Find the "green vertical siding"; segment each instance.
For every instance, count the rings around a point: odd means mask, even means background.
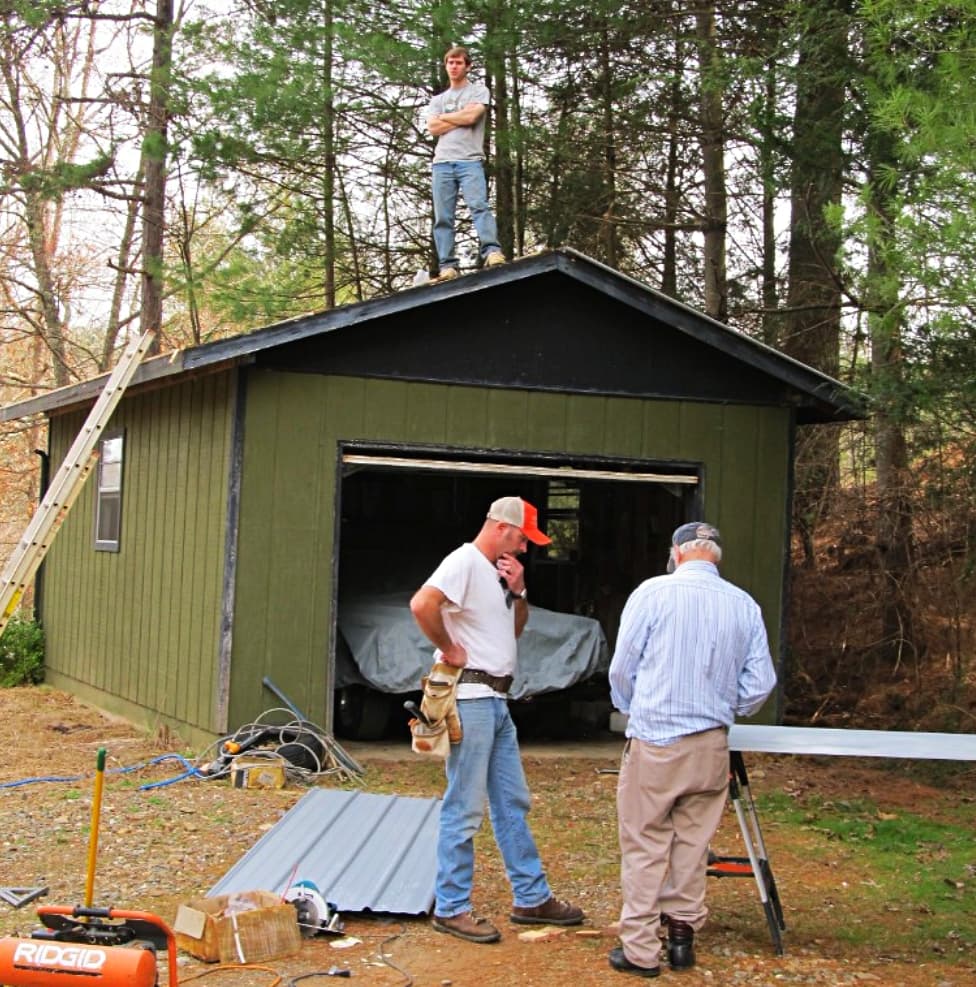
[[[108,427],[125,429],[121,550],[117,553],[93,551],[94,481],[90,478],[47,555],[43,610],[47,633],[47,680],[139,722],[173,725],[188,735],[213,732],[225,533],[225,519],[233,405],[232,376],[220,373],[123,399]],[[51,462],[56,469],[84,421],[84,413],[56,416],[51,423]]]
[[[778,654],[784,568],[783,550],[786,543],[790,419],[787,410],[775,416],[766,409],[730,406],[723,408],[721,445],[718,455],[720,468],[705,489],[706,517],[721,528],[723,539],[723,574],[748,590],[765,610],[773,655]]]
[[[778,648],[789,466],[789,410],[428,384],[253,372],[248,385],[230,709],[231,722],[247,722],[274,701],[260,684],[266,674],[315,722],[329,722],[332,696],[327,676],[333,601],[335,516],[338,444],[346,440],[504,450],[544,456],[621,456],[703,463],[705,515],[721,527],[727,547],[726,574],[761,600],[774,647]]]
[[[93,551],[94,483],[86,486],[49,553],[43,616],[48,629],[48,681],[146,724],[168,723],[188,737],[223,731],[215,711],[227,703],[229,728],[249,721],[278,702],[261,684],[266,675],[317,723],[330,720],[329,654],[334,590],[338,453],[341,441],[506,450],[553,459],[608,456],[644,459],[659,466],[673,460],[702,463],[704,515],[722,528],[726,546],[725,574],[754,594],[763,606],[775,651],[780,627],[791,421],[788,410],[251,371],[247,387],[229,698],[216,694],[234,397],[231,374],[204,377],[124,399],[110,425],[126,431],[121,553]],[[52,420],[52,466],[56,467],[85,419],[79,412]]]
[[[540,392],[528,394],[526,405],[526,418],[521,422],[522,443],[526,448],[537,449],[552,449],[560,447],[565,431],[566,400],[562,395]]]
[[[688,417],[685,404],[677,402],[655,401],[638,402],[643,412],[638,432],[641,440],[641,453],[644,457],[651,458],[656,456],[668,460],[685,460],[699,457],[691,457],[687,448],[689,444],[697,448],[700,444],[685,421],[690,420],[693,425],[699,425],[699,417],[696,413]]]

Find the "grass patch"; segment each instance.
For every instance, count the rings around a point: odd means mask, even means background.
[[[935,821],[918,812],[884,810],[868,799],[824,799],[814,796],[797,800],[784,793],[775,792],[756,799],[761,823],[772,822],[782,830],[794,829],[813,838],[814,846],[821,840],[824,853],[836,852],[839,844],[866,877],[847,895],[851,911],[848,921],[837,923],[834,930],[840,940],[860,945],[871,943],[895,948],[904,946],[906,937],[926,942],[938,953],[969,953],[976,942],[976,804],[960,805],[949,812],[949,821]],[[888,914],[892,920],[879,926],[877,914]]]

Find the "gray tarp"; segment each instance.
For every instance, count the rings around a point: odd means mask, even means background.
[[[404,693],[419,690],[421,677],[428,671],[432,661],[433,647],[416,625],[409,608],[409,592],[346,599],[339,603],[338,627],[342,640],[337,648],[336,688],[363,682],[385,693]],[[606,672],[609,665],[609,647],[599,622],[589,618],[552,611],[532,606],[529,621],[518,642],[518,665],[511,693],[512,698],[518,699],[566,688],[599,672]]]

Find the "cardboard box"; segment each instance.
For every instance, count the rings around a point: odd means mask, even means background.
[[[179,906],[173,926],[177,947],[204,961],[239,964],[255,963],[296,954],[301,948],[301,936],[295,907],[290,903],[283,903],[278,895],[264,891],[250,891],[191,900]]]
[[[285,787],[286,779],[283,761],[271,759],[265,757],[240,755],[234,759],[231,765],[231,774],[232,786],[236,788],[255,789],[281,789]]]

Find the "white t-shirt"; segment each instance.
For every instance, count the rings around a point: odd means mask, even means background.
[[[496,676],[514,675],[517,657],[517,646],[515,634],[515,608],[506,605],[506,591],[501,585],[496,567],[471,543],[465,543],[445,557],[425,583],[441,591],[449,601],[443,608],[444,624],[451,638],[461,644],[467,653],[469,668],[478,669]],[[496,695],[489,685],[479,683],[461,683],[458,688],[458,698],[472,698]],[[438,648],[435,652],[435,661],[442,655]]]

